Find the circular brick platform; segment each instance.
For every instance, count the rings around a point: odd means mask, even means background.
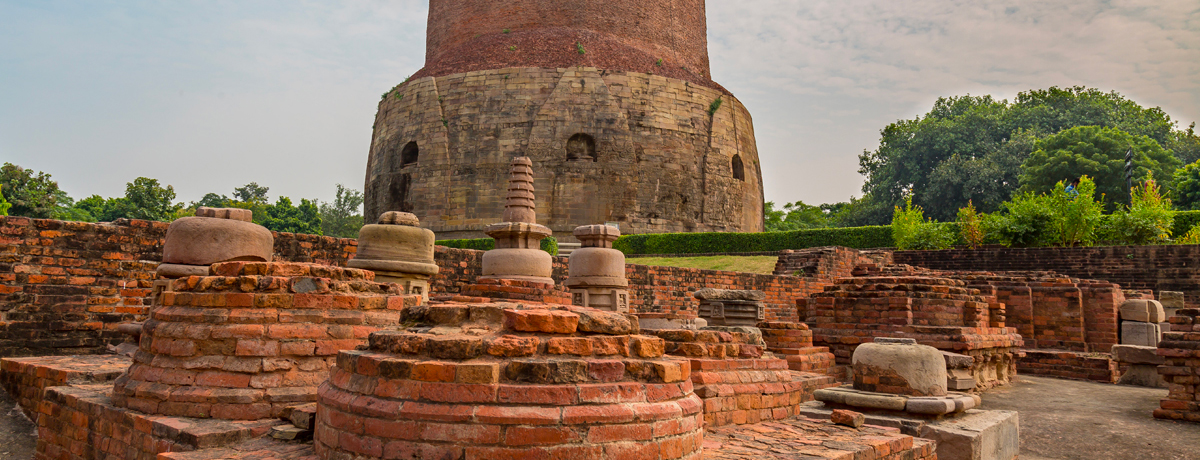
[[[372,272],[311,264],[233,262],[213,265],[209,276],[195,276],[174,280],[144,325],[139,349],[129,370],[114,382],[113,404],[149,414],[241,420],[252,420],[278,416],[286,406],[315,401],[318,384],[325,380],[338,352],[364,344],[368,335],[381,327],[399,324],[401,308],[418,304],[420,296],[399,296],[396,285],[374,283]]]
[[[698,459],[702,440],[701,401],[693,393],[689,361],[663,356],[663,340],[636,334],[636,329],[624,315],[580,308],[496,303],[445,303],[406,311],[406,317],[422,324],[404,331],[381,331],[371,335],[370,351],[342,351],[329,381],[320,388],[315,446],[322,459],[379,458],[481,458]]]

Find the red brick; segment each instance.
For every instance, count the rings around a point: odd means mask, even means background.
[[[554,445],[578,442],[581,438],[573,429],[564,427],[536,427],[515,426],[506,428],[504,444],[509,446]]]
[[[560,423],[562,419],[562,409],[557,407],[549,408],[514,406],[496,406],[486,405],[477,407],[475,414],[475,419],[482,423],[512,425],[551,425]]]

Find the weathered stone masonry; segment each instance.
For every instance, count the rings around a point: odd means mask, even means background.
[[[501,191],[509,158],[526,155],[534,161],[539,199],[540,222],[568,242],[575,226],[617,221],[625,233],[685,231],[757,231],[762,229],[762,177],[750,115],[740,102],[709,78],[704,2],[700,0],[639,1],[521,0],[509,2],[431,1],[425,67],[383,97],[379,105],[365,179],[366,218],[394,210],[412,212],[441,238],[481,237],[483,226],[499,221]]]

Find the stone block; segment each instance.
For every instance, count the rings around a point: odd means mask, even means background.
[[[1121,323],[1121,341],[1123,345],[1137,345],[1149,347],[1156,347],[1161,337],[1161,331],[1160,326],[1156,323],[1151,323],[1128,321]]]
[[[1127,345],[1122,344],[1113,346],[1111,351],[1113,356],[1116,361],[1124,363],[1141,364],[1150,364],[1159,365],[1165,362],[1164,357],[1157,355],[1157,348],[1149,346]]]
[[[937,441],[937,458],[944,460],[1012,460],[1018,457],[1019,443],[1018,414],[1014,411],[995,411],[969,410],[964,415],[951,419],[927,424],[920,429],[920,437]]]
[[[1132,300],[1127,300],[1119,306],[1120,319],[1124,321],[1132,321],[1152,323],[1158,323],[1166,320],[1166,316],[1162,304],[1157,301],[1140,299],[1134,299]]]
[[[1158,294],[1158,299],[1164,309],[1168,311],[1168,317],[1176,310],[1183,308],[1186,308],[1184,293],[1176,291],[1160,291]]]
[[[1117,383],[1119,384],[1155,388],[1166,388],[1169,386],[1158,370],[1158,366],[1151,364],[1132,364],[1128,368],[1121,376]]]

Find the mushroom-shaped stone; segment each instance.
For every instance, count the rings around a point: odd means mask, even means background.
[[[434,260],[434,249],[435,235],[431,230],[418,227],[419,221],[412,213],[389,212],[382,215],[378,224],[365,225],[359,232],[357,253],[348,263],[349,267],[376,271],[376,280],[382,282],[391,282],[380,278],[380,272],[388,272],[383,276],[407,274],[422,276],[426,279],[438,273],[439,269]]]
[[[569,257],[569,278],[564,284],[569,287],[628,287],[628,282],[625,275],[625,256],[621,251],[612,249],[612,244],[621,234],[616,227],[604,225],[587,225],[578,227],[574,230],[574,234],[583,246],[572,253]]]
[[[428,280],[438,273],[439,269],[434,260],[435,235],[431,230],[420,228],[418,218],[410,213],[393,211],[382,214],[377,224],[365,225],[359,232],[357,254],[348,263],[348,267],[369,270],[375,273],[375,281],[400,284],[405,294],[417,294],[428,300],[429,286]]]
[[[262,226],[252,223],[250,210],[231,208],[215,208],[201,207],[196,212],[196,216],[180,218],[170,224],[165,237],[162,264],[159,268],[159,275],[174,277],[192,275],[206,275],[208,266],[215,263],[235,261],[255,261],[268,262],[272,260],[274,240],[271,232]]]
[[[853,388],[862,391],[914,396],[943,396],[947,394],[947,379],[946,362],[941,352],[935,348],[918,344],[912,339],[898,339],[876,338],[874,343],[861,344],[855,350],[852,357],[853,375]]]

